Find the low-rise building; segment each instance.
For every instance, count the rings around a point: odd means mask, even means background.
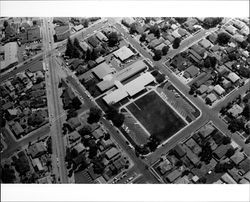
[[[61,41],[67,39],[70,35],[70,30],[69,25],[65,25],[61,26],[57,26],[54,28],[55,30],[56,41]]]
[[[177,179],[177,178],[181,176],[182,172],[177,169],[173,171],[166,176],[166,179],[170,182],[172,182]]]
[[[206,98],[208,100],[210,100],[208,101],[212,103],[217,100],[217,96],[213,93],[210,93]]]
[[[113,54],[122,61],[124,61],[133,56],[135,54],[126,46],[124,46],[114,52]]]
[[[40,142],[35,143],[31,145],[28,149],[28,153],[30,154],[32,158],[37,158],[42,155],[46,153],[47,151],[47,149],[44,143],[45,142],[40,141]]]
[[[214,88],[214,90],[217,94],[221,96],[222,95],[226,92],[225,91],[218,83]]]
[[[108,150],[105,154],[106,158],[109,160],[110,160],[118,156],[120,153],[118,149],[114,147],[112,147],[112,148]]]
[[[235,83],[240,80],[240,78],[236,73],[232,72],[230,72],[227,77],[232,83]]]
[[[17,54],[18,48],[17,42],[11,42],[7,43],[3,46],[0,47],[0,71],[2,71],[15,65],[18,63],[18,58]]]
[[[233,107],[228,110],[229,114],[230,113],[235,117],[236,117],[243,112],[243,108],[237,104],[235,104],[232,106]]]
[[[186,69],[184,73],[184,77],[188,78],[192,78],[196,77],[199,73],[199,68],[195,67],[197,66],[192,65]]]
[[[109,65],[105,62],[102,63],[98,65],[94,68],[93,67],[92,72],[100,79],[104,79],[104,77],[115,72],[116,71],[115,68],[111,68],[110,65]]]
[[[237,165],[238,164],[245,159],[245,155],[241,152],[238,150],[234,153],[235,154],[231,156],[230,159]]]

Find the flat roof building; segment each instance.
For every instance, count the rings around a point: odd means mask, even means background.
[[[4,55],[3,56],[0,62],[0,70],[3,70],[9,67],[18,63],[18,58],[17,54],[18,48],[17,42],[10,42],[8,43],[7,43],[3,46],[1,46],[0,51],[0,55]]]
[[[55,29],[56,40],[59,41],[67,39],[70,35],[70,30],[69,25],[65,25],[61,26],[57,26],[53,29]]]
[[[111,68],[106,62],[104,62],[98,65],[94,68],[93,67],[92,71],[99,79],[103,79],[106,75],[110,74],[116,71],[115,68]]]
[[[115,50],[114,55],[122,61],[124,61],[134,55],[134,53],[126,46],[124,46],[122,47],[116,51]]]
[[[146,69],[147,67],[147,65],[141,60],[140,60],[136,62],[118,72],[114,74],[109,76],[110,77],[105,77],[105,79],[97,84],[97,86],[102,92],[111,88],[115,85],[114,81],[120,81],[120,82],[124,81],[132,76],[133,76],[138,73]]]

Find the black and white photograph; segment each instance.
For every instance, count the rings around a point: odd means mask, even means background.
[[[62,184],[72,186],[76,184],[98,190],[98,184],[108,184],[110,194],[116,186],[129,184],[121,189],[133,188],[137,184],[148,187],[161,184],[161,188],[175,185],[176,194],[180,186],[193,186],[210,185],[207,187],[235,185],[249,188],[250,180],[250,50],[249,15],[210,15],[208,11],[205,16],[195,15],[190,10],[188,16],[178,13],[172,16],[154,13],[142,16],[133,12],[127,15],[113,16],[106,9],[97,8],[104,12],[100,15],[71,14],[46,16],[26,15],[24,10],[20,16],[1,16],[0,21],[0,105],[1,165],[0,174],[1,184],[12,185],[32,184],[36,186],[43,184],[55,186]]]

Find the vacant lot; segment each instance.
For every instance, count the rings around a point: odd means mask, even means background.
[[[186,125],[184,121],[167,105],[167,103],[162,100],[156,93],[152,91],[146,95],[137,100],[133,103],[127,106],[127,108],[141,123],[149,132],[151,135],[156,137],[160,139],[160,141],[163,141],[169,138],[178,131]]]

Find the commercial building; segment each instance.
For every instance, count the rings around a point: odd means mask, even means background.
[[[67,39],[70,35],[70,30],[69,25],[65,25],[61,26],[57,26],[54,28],[55,30],[56,41],[61,41]]]
[[[116,71],[115,68],[111,68],[106,62],[104,62],[98,65],[94,68],[93,67],[92,71],[99,79],[103,79],[106,76]]]
[[[5,45],[0,47],[0,69],[1,71],[10,67],[13,66],[18,63],[18,55],[17,57],[18,46],[16,42],[10,42],[6,44]]]
[[[105,79],[97,84],[97,87],[103,92],[111,88],[115,85],[115,81],[119,81],[120,82],[124,81],[129,78],[140,72],[141,72],[146,69],[147,69],[147,65],[141,60],[140,60],[136,62],[127,67],[116,73],[105,77]]]
[[[114,55],[122,61],[124,61],[128,59],[129,58],[135,54],[126,46],[124,46],[122,47],[116,51],[115,50]]]
[[[114,91],[107,95],[103,98],[106,103],[108,104],[112,103],[116,103],[129,96],[131,97],[142,91],[144,88],[145,90],[145,86],[155,81],[155,78],[151,73],[147,72],[143,74],[125,85],[119,84],[118,85],[116,81],[116,85],[119,86],[118,89],[114,90]]]

